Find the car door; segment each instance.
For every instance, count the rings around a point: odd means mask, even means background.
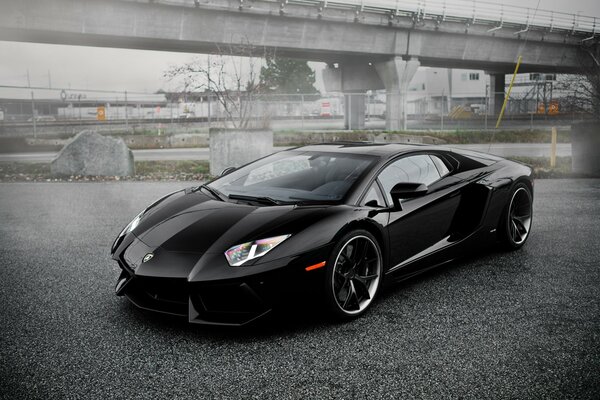
[[[444,160],[442,156],[425,153],[400,157],[389,164],[378,174],[378,180],[384,192],[388,205],[393,204],[390,192],[397,183],[422,183],[428,186],[428,193],[417,198],[401,200],[402,209],[390,212],[388,227],[390,269],[394,270],[443,246],[445,239],[449,236],[451,224],[460,202],[460,180],[451,176],[451,165]]]

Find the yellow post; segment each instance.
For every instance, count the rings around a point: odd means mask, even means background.
[[[496,128],[496,129],[499,127],[504,114],[508,99],[509,99],[515,79],[519,69],[522,60],[522,56],[520,55],[519,55],[515,69],[511,80],[507,94],[504,100],[502,108],[497,121]]]
[[[551,151],[550,164],[551,168],[555,168],[556,166],[556,160],[557,140],[557,131],[556,127],[552,127],[552,134]]]

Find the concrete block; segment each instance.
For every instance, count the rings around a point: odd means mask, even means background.
[[[273,133],[271,130],[259,129],[216,129],[212,128],[209,133],[210,161],[210,174],[214,176],[219,175],[225,168],[232,167],[238,167],[270,154],[273,152]]]
[[[57,176],[132,176],[135,174],[133,154],[122,139],[105,136],[89,131],[82,131],[63,147],[51,164],[51,174]]]
[[[600,121],[595,121],[576,124],[572,126],[571,131],[572,153],[572,172],[579,174],[583,174],[596,177],[600,177]]]

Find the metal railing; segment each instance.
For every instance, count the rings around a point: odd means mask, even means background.
[[[516,33],[523,33],[531,29],[542,29],[552,32],[562,32],[581,35],[587,33],[586,39],[591,39],[597,35],[599,29],[600,17],[592,16],[518,6],[476,0],[322,0],[261,0],[267,2],[278,3],[283,13],[289,4],[313,7],[321,12],[327,9],[344,9],[353,11],[358,15],[363,12],[375,13],[387,15],[391,19],[398,17],[409,17],[415,21],[432,20],[441,23],[446,21],[463,22],[471,25],[478,24],[490,26],[490,31],[500,30],[505,27],[519,29]],[[153,0],[161,3],[177,5],[185,5],[193,7],[200,7],[204,4],[198,0]],[[252,3],[245,0],[239,0],[239,10],[250,7]],[[223,7],[228,7],[230,3],[223,2]],[[219,6],[214,1],[209,6]]]
[[[589,16],[516,6],[509,6],[497,3],[467,0],[450,0],[446,1],[434,0],[363,0],[326,1],[308,0],[289,0],[289,3],[297,4],[316,5],[321,4],[325,7],[346,8],[350,7],[356,10],[388,14],[395,16],[408,16],[423,19],[432,19],[438,21],[468,21],[472,24],[480,23],[485,24],[496,24],[498,28],[506,26],[522,27],[526,29],[533,27],[545,28],[551,31],[585,32],[595,34],[597,29],[597,17]]]
[[[0,98],[0,137],[29,137],[68,136],[82,129],[92,129],[107,133],[130,133],[160,135],[167,133],[206,132],[209,127],[229,126],[231,116],[227,114],[215,95],[208,93],[189,93],[157,99],[157,95],[129,94],[126,100],[123,91],[109,91],[95,92],[99,97],[82,99],[60,98],[60,90],[54,90],[55,96],[40,97],[39,90],[35,97],[20,100]],[[386,92],[356,93],[353,98],[340,93],[318,94],[255,94],[241,101],[250,102],[249,117],[256,124],[266,123],[276,130],[339,130],[360,128],[344,123],[352,120],[353,107],[344,107],[347,101],[364,101],[364,107],[358,107],[364,114],[364,126],[368,129],[384,129],[386,118]],[[454,91],[451,96],[444,90],[434,92],[408,92],[404,107],[409,129],[418,130],[476,129],[485,130],[493,128],[499,100],[505,93],[491,93],[487,91],[463,92]],[[578,94],[556,90],[545,90],[534,93],[526,88],[518,87],[508,102],[503,126],[520,129],[532,129],[550,124],[567,124],[585,117],[571,101]]]

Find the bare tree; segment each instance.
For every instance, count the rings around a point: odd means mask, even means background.
[[[595,119],[600,119],[600,42],[589,43],[582,45],[586,58],[581,60],[581,64],[580,74],[567,76],[563,78],[557,84],[556,88],[566,94],[563,97],[563,104],[570,108],[573,112],[581,112],[589,115]]]
[[[197,58],[183,65],[173,66],[166,71],[164,75],[170,80],[182,80],[185,91],[205,91],[216,98],[226,116],[227,121],[235,128],[250,128],[253,122],[261,128],[268,124],[268,118],[258,118],[255,112],[256,97],[260,92],[259,78],[260,66],[265,55],[264,50],[261,58],[257,57],[258,49],[246,43],[235,45],[231,44],[224,47],[216,46],[218,55],[209,56],[205,59]]]

